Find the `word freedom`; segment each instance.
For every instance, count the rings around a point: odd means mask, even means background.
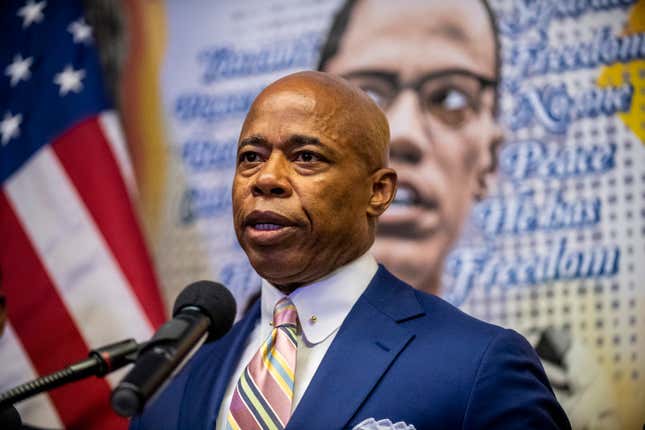
[[[451,281],[447,284],[451,287],[446,298],[456,305],[462,304],[474,287],[487,292],[494,287],[505,289],[522,286],[543,285],[559,281],[567,281],[579,279],[607,277],[617,274],[619,269],[620,249],[615,246],[601,246],[583,249],[573,249],[568,245],[566,237],[561,239],[543,252],[535,252],[530,255],[522,255],[506,256],[491,249],[457,249],[448,259],[445,273]]]

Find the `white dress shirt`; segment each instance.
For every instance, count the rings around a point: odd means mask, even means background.
[[[371,281],[379,266],[370,253],[364,255],[311,284],[298,288],[287,296],[297,309],[301,330],[299,330],[292,411],[296,408],[342,323],[355,303]],[[274,306],[285,295],[263,278],[261,290],[261,317],[249,337],[240,360],[227,387],[218,415],[216,429],[226,429],[226,419],[233,393],[240,376],[262,343],[270,334]]]

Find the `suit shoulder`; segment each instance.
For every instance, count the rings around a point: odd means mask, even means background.
[[[488,344],[479,364],[474,383],[470,391],[464,422],[464,428],[489,428],[500,427],[501,422],[521,428],[571,429],[568,418],[556,399],[537,355],[526,339],[513,330],[502,329]]]
[[[500,327],[480,320],[467,314],[438,296],[417,290],[389,272],[382,264],[365,294],[368,301],[375,307],[396,321],[404,321],[403,325],[418,333],[427,333],[434,337],[439,336],[443,333],[447,335],[456,336],[461,340],[465,338],[490,339],[504,329]]]
[[[453,319],[460,324],[464,324],[471,328],[473,328],[496,334],[501,330],[503,330],[502,327],[486,322],[466,313],[452,304],[442,298],[435,295],[423,292],[415,289],[415,293],[423,305],[427,312],[441,315]]]
[[[479,337],[484,336],[489,339],[501,333],[504,329],[501,327],[481,320],[466,313],[444,299],[433,294],[418,290],[401,280],[388,273],[395,283],[394,287],[400,291],[400,295],[413,295],[425,313],[425,322],[433,326],[433,333],[442,328],[451,329],[451,331],[459,331],[465,334]]]
[[[516,331],[485,322],[467,314],[441,298],[415,289],[397,279],[396,287],[403,294],[414,294],[425,314],[405,322],[420,340],[414,353],[442,350],[442,356],[434,355],[433,382],[441,375],[452,373],[451,386],[458,386],[466,397],[458,401],[465,408],[463,428],[553,428],[566,429],[570,428],[566,415],[556,400],[537,355],[527,340]]]

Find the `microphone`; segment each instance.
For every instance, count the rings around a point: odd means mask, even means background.
[[[0,424],[2,429],[9,430],[17,430],[22,429],[22,421],[20,416],[16,409],[12,406],[9,406],[3,409],[0,409]]]
[[[198,281],[186,287],[177,297],[173,310],[173,319],[164,324],[141,350],[133,367],[130,371],[112,392],[111,403],[113,410],[121,416],[130,417],[142,411],[148,399],[153,396],[175,370],[179,368],[190,352],[200,346],[202,341],[210,342],[218,339],[228,332],[233,323],[236,312],[235,300],[229,291],[221,284],[209,281]]]
[[[134,362],[140,346],[134,339],[128,339],[91,350],[87,359],[76,362],[59,371],[38,378],[13,388],[6,392],[0,394],[0,409],[28,398],[45,391],[91,376],[103,376],[130,363]]]

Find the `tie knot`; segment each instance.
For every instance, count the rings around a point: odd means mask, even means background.
[[[298,318],[297,311],[295,306],[289,299],[285,297],[276,303],[274,310],[273,317],[273,326],[276,328],[281,326],[290,325],[297,328],[297,324]]]

